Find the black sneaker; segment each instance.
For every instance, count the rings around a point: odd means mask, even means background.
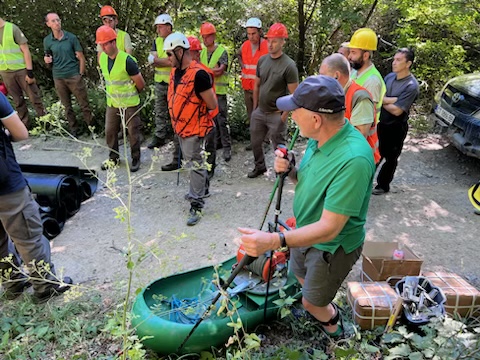
[[[247,174],[248,178],[255,178],[265,173],[267,170],[266,168],[258,169],[259,168],[254,168],[252,171]]]
[[[164,145],[166,141],[165,140],[165,139],[154,136],[152,140],[147,146],[150,149],[158,148]]]
[[[388,192],[390,191],[386,190],[385,190],[377,185],[372,191],[372,194],[375,195],[382,195],[387,193]]]
[[[130,172],[135,172],[139,170],[140,166],[140,159],[133,159],[130,166]]]
[[[180,167],[178,163],[174,162],[161,166],[161,170],[164,171],[171,171],[178,170]]]
[[[70,289],[72,284],[73,284],[73,280],[69,277],[64,277],[62,283],[58,284],[53,284],[44,291],[39,293],[35,291],[32,298],[33,303],[37,304],[41,304],[47,302],[52,298],[60,295],[64,293]]]
[[[202,213],[201,209],[197,209],[193,207],[191,207],[189,216],[187,220],[187,226],[193,226],[197,224],[200,220],[202,215]]]
[[[19,296],[27,289],[32,285],[30,282],[26,281],[18,281],[7,290],[3,293],[2,297],[7,300],[13,300]]]

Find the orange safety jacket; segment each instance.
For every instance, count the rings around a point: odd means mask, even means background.
[[[197,62],[199,63],[198,64],[202,66],[205,71],[209,74],[211,81],[213,90],[216,96],[216,93],[214,81],[215,76],[212,70],[207,66],[202,63]],[[219,112],[219,109],[218,104],[217,107],[215,109],[211,110],[209,110],[208,115],[212,120]]]
[[[256,76],[256,70],[258,61],[261,56],[268,54],[268,45],[266,40],[260,39],[259,46],[256,51],[252,56],[252,49],[251,42],[248,40],[244,42],[241,49],[241,53],[243,65],[241,78],[242,86],[243,90],[253,90]]]
[[[345,104],[346,108],[345,113],[345,117],[350,121],[351,114],[353,109],[358,102],[363,100],[367,98],[373,102],[371,95],[365,88],[359,85],[353,80],[346,92],[345,97]],[[366,139],[372,148],[374,157],[375,165],[379,162],[381,157],[379,151],[379,144],[377,132],[377,126],[375,112],[373,114],[373,121]]]
[[[173,129],[177,135],[183,138],[193,136],[205,137],[214,127],[214,123],[212,119],[208,114],[208,109],[204,100],[196,95],[194,87],[195,76],[198,71],[204,68],[194,60],[186,69],[186,71],[175,88],[174,79],[175,69],[173,68],[170,74],[170,79],[167,98],[169,111]]]

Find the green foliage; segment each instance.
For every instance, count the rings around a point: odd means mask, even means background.
[[[102,340],[112,342],[107,336],[102,335],[100,330],[105,320],[103,315],[104,307],[100,297],[95,293],[91,293],[86,296],[57,305],[43,306],[34,305],[28,299],[1,303],[0,308],[1,314],[0,318],[0,358],[16,360],[26,359],[63,358],[72,358],[80,351],[98,351]]]

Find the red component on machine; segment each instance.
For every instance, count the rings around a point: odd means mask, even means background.
[[[0,82],[0,92],[3,93],[6,97],[8,93],[8,92],[6,87],[4,83],[2,82]]]
[[[261,256],[256,259],[250,264],[245,267],[246,270],[250,271],[256,275],[260,276],[264,281],[268,281],[272,279],[272,277],[276,270],[278,265],[282,265],[286,264],[289,256],[289,252],[275,251],[271,259],[264,255]],[[237,251],[237,263],[241,261],[241,259],[247,254],[242,244]]]

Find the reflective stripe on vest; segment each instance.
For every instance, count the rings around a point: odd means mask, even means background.
[[[209,61],[207,61],[208,57],[208,52],[206,48],[203,48],[200,54],[200,59],[202,63],[212,69],[212,68],[216,67],[217,64],[224,51],[227,51],[222,45],[218,45],[216,49],[213,53]],[[229,81],[227,72],[227,68],[223,74],[223,75],[215,77],[215,81],[216,91],[218,95],[226,95],[227,93]]]
[[[126,32],[119,29],[117,29],[117,37],[116,41],[117,47],[120,51],[124,51],[125,53],[125,36]]]
[[[0,45],[0,71],[13,70],[20,70],[26,68],[24,57],[19,45],[15,43],[13,32],[13,23],[5,22],[4,30],[3,34],[2,45]]]
[[[369,99],[373,103],[371,95],[368,90],[361,86],[356,83],[356,81],[352,81],[351,85],[349,87],[346,92],[345,97],[345,104],[346,108],[345,113],[345,117],[350,121],[352,111],[356,104],[365,99]],[[381,157],[379,152],[379,148],[378,137],[376,129],[377,128],[376,123],[375,114],[372,117],[372,124],[370,128],[366,139],[372,149],[375,163],[376,164],[379,162]]]
[[[199,64],[193,60],[186,70],[176,87],[174,83],[174,69],[172,69],[167,98],[168,100],[168,106],[173,128],[176,134],[182,137],[196,136],[203,137],[213,129],[214,123],[208,114],[208,110],[205,101],[196,95],[194,86],[195,76],[198,71],[204,68]]]
[[[261,56],[268,54],[268,45],[266,40],[260,39],[260,43],[254,55],[252,55],[252,51],[251,42],[248,40],[243,43],[241,50],[242,61],[244,65],[242,69],[242,88],[249,91],[253,90],[256,77],[256,70],[258,61]]]
[[[134,83],[128,74],[126,68],[127,57],[132,57],[123,51],[119,51],[115,59],[115,62],[109,74],[108,69],[108,57],[103,51],[100,56],[100,67],[105,80],[107,97],[107,105],[111,107],[120,108],[125,108],[137,106],[141,101]]]
[[[377,122],[379,121],[381,108],[382,108],[383,98],[385,96],[386,92],[386,86],[384,81],[381,75],[374,65],[372,65],[367,71],[358,77],[354,79],[357,84],[361,86],[366,82],[366,80],[372,76],[377,76],[381,83],[381,90],[380,99],[378,103],[376,105],[376,118]]]
[[[171,67],[156,67],[155,70],[154,81],[157,82],[164,82],[168,84],[169,83],[170,77]],[[157,57],[161,59],[164,59],[168,58],[166,53],[163,49],[164,43],[164,39],[161,37],[157,37],[155,41],[156,43]]]

